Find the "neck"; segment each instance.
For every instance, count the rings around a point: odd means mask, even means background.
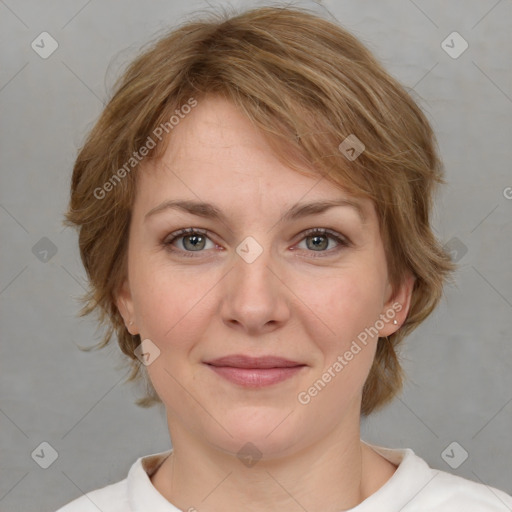
[[[171,436],[174,446],[173,451],[151,478],[154,487],[170,502],[181,510],[221,512],[244,510],[251,512],[293,510],[319,510],[330,512],[353,508],[381,487],[392,475],[396,467],[360,441],[359,422],[352,423],[352,429],[344,425],[331,432],[313,445],[294,451],[292,455],[269,459],[263,457],[252,465],[244,465],[235,454],[225,452],[195,437],[174,421]]]

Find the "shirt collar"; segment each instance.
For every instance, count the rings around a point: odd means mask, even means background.
[[[169,502],[152,484],[150,477],[172,452],[172,449],[167,451],[153,454],[144,457],[140,457],[132,466],[127,477],[127,485],[128,501],[130,505],[130,510],[134,512],[147,512],[149,509],[152,512],[182,512]]]
[[[427,464],[410,449],[392,449],[363,442],[392,463],[398,466],[392,477],[378,490],[358,505],[350,510],[350,512],[373,512],[377,510],[383,512],[401,510],[415,498],[437,475]],[[127,478],[127,489],[130,506],[133,512],[145,512],[149,509],[153,512],[181,512],[157,491],[149,478],[172,452],[171,448],[170,450],[141,457],[132,465]]]

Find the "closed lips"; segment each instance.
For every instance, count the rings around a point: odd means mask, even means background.
[[[287,368],[301,366],[306,366],[302,363],[274,356],[254,357],[242,355],[232,355],[214,359],[205,363],[217,367],[229,367],[247,369],[260,369],[283,368]]]

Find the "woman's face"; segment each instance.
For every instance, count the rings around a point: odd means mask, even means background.
[[[228,101],[211,97],[204,100],[173,129],[170,143],[160,163],[140,171],[129,237],[128,276],[117,303],[131,333],[140,333],[147,359],[150,379],[166,407],[173,444],[179,442],[181,432],[233,454],[249,442],[269,457],[288,454],[324,439],[327,435],[358,426],[362,388],[373,360],[378,336],[389,335],[397,329],[392,319],[403,320],[409,299],[404,285],[393,296],[376,214],[371,201],[357,200],[318,175],[304,176],[278,162],[262,136]],[[197,229],[199,233],[182,233],[182,229]],[[289,362],[255,358],[282,358]],[[231,360],[216,361],[231,356]]]

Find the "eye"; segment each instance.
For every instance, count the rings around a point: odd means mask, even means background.
[[[217,245],[213,243],[207,235],[208,231],[198,228],[186,228],[175,232],[168,236],[163,242],[166,249],[172,252],[178,252],[186,256],[193,257],[193,254],[188,254],[186,253],[203,252],[204,249],[211,249],[217,247]],[[208,248],[208,241],[210,245]]]
[[[347,238],[340,234],[325,228],[313,228],[303,233],[303,238],[300,243],[305,242],[305,248],[308,252],[327,253],[329,255],[351,245]],[[333,248],[329,241],[334,241],[336,245]],[[319,256],[323,256],[323,254],[319,254]]]
[[[201,253],[208,249],[214,249],[220,247],[210,239],[208,231],[200,228],[185,228],[172,233],[161,242],[168,251],[188,257],[194,257],[194,253]],[[302,233],[302,238],[299,244],[295,246],[310,253],[314,252],[319,254],[312,257],[327,256],[351,245],[350,241],[345,236],[325,228],[313,228]],[[299,246],[305,242],[305,248]]]

